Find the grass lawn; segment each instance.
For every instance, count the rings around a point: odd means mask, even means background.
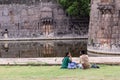
[[[100,65],[100,69],[89,69],[85,70],[79,69],[74,69],[70,70],[66,69],[60,69],[60,66],[0,66],[0,80],[120,80],[120,66],[114,66],[104,65]]]

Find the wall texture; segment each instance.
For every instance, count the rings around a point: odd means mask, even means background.
[[[57,2],[50,0],[44,0],[40,2],[40,0],[29,0],[27,3],[27,0],[21,0],[22,1],[24,2],[15,2],[16,0],[7,0],[12,2],[7,2],[3,1],[3,5],[1,1],[0,8],[0,32],[3,34],[0,34],[0,38],[26,38],[39,37],[43,35],[50,35],[48,34],[53,33],[53,29],[54,29],[56,25],[61,25],[61,29],[63,27],[64,29],[63,25],[67,27],[68,25],[68,17],[66,17],[65,13],[59,4],[57,4]],[[58,27],[59,29],[59,26]]]
[[[79,22],[79,20],[76,20],[72,21],[79,24],[76,25],[70,24],[69,18],[66,14],[62,7],[58,4],[57,0],[0,0],[0,35],[0,39],[8,39],[12,38],[13,39],[20,38],[24,39],[25,38],[41,38],[46,37],[46,38],[50,37],[52,38],[56,37],[60,37],[60,38],[66,35],[66,36],[75,37],[75,36],[77,37],[80,35],[85,36],[83,35],[87,36],[88,28],[88,22],[83,25],[80,23]]]
[[[90,17],[89,32],[88,48],[89,49],[91,49],[99,51],[99,49],[102,53],[102,51],[106,53],[106,51],[111,51],[120,53],[120,1],[118,0],[91,0],[91,10]]]

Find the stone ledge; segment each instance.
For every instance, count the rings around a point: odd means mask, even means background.
[[[81,37],[80,36],[78,37],[44,37],[30,38],[10,38],[4,39],[0,39],[0,41],[26,41],[39,40],[74,40],[83,39],[87,39],[89,38],[85,36]]]
[[[63,58],[61,57],[55,57],[53,58],[0,58],[0,65],[61,65],[62,61]],[[90,63],[103,64],[115,64],[120,65],[120,57],[89,57]],[[73,60],[74,62],[79,63],[79,58],[74,57]]]
[[[87,48],[88,52],[99,54],[103,54],[112,55],[120,55],[120,52],[112,51],[108,51],[102,50],[104,51],[100,50],[97,50],[88,48],[88,50]]]

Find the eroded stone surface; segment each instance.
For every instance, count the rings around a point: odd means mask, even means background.
[[[120,54],[120,23],[119,25],[120,21],[120,1],[118,0],[91,0],[91,10],[90,17],[89,32],[88,48],[91,49],[101,51],[105,53],[108,52],[112,52],[112,53],[116,52]]]

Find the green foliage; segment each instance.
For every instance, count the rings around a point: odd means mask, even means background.
[[[63,7],[67,13],[71,16],[88,16],[89,14],[89,10],[90,12],[89,7],[89,0],[59,0],[59,2]]]
[[[74,3],[70,6],[68,6],[70,7],[66,9],[68,10],[66,10],[69,15],[77,16],[79,14],[78,5],[79,5],[78,2],[72,2]]]

